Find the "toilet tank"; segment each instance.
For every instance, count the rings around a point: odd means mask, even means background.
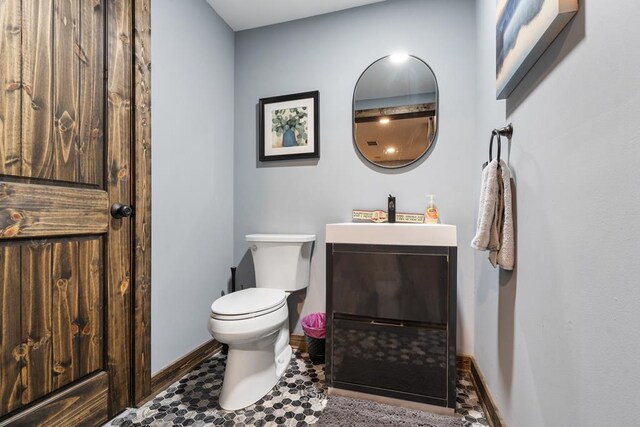
[[[256,280],[256,287],[263,288],[281,289],[287,292],[291,292],[306,288],[309,283],[311,252],[316,236],[311,234],[253,234],[245,236],[252,254]]]

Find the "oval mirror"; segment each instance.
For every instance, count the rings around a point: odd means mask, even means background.
[[[429,151],[437,136],[438,88],[434,73],[426,63],[418,58],[410,55],[395,54],[380,59],[369,66],[360,77],[355,87],[353,101],[353,133],[356,146],[365,159],[378,166],[388,168],[397,168],[409,165],[419,159]]]

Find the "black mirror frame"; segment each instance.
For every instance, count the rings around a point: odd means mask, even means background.
[[[429,153],[430,153],[438,140],[440,125],[439,113],[440,101],[440,89],[437,77],[431,66],[426,62],[420,58],[414,55],[408,55],[410,59],[411,57],[423,63],[431,72],[435,81],[436,87],[436,110],[435,114],[436,118],[436,128],[433,139],[427,149],[422,154],[412,161],[402,165],[392,166],[382,165],[371,160],[364,155],[357,143],[356,136],[355,105],[355,97],[357,88],[360,81],[369,69],[377,63],[390,57],[392,55],[387,55],[378,59],[365,68],[359,77],[354,87],[352,99],[352,138],[354,146],[361,157],[373,165],[385,169],[398,169],[410,166],[423,158]]]

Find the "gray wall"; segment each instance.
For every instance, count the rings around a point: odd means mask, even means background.
[[[152,3],[152,45],[153,155],[152,292],[152,373],[157,371],[211,338],[206,327],[211,302],[227,288],[229,268],[232,264],[233,176],[234,33],[203,0],[159,0]]]
[[[352,208],[376,209],[385,208],[388,193],[397,196],[399,211],[423,212],[427,204],[426,194],[435,194],[444,221],[458,226],[460,251],[459,264],[459,340],[461,353],[472,352],[473,326],[474,259],[469,244],[473,230],[474,193],[480,165],[470,148],[480,143],[475,134],[475,1],[397,0],[275,26],[236,33],[236,48],[234,186],[234,254],[243,271],[239,276],[243,285],[252,282],[251,260],[244,237],[246,233],[263,232],[286,233],[305,232],[317,234],[318,238],[312,262],[311,282],[305,298],[295,299],[291,308],[292,322],[297,321],[297,312],[304,314],[325,310],[325,223],[350,221]],[[404,51],[425,60],[435,72],[440,88],[439,139],[430,156],[413,167],[394,172],[386,172],[369,165],[359,158],[352,142],[351,107],[354,85],[362,72],[371,62],[396,51]],[[311,90],[320,90],[321,118],[321,157],[319,161],[301,161],[257,164],[256,107],[259,98]]]
[[[616,2],[581,1],[581,12],[537,63],[506,103],[495,101],[495,0],[478,1],[478,74],[477,135],[483,138],[474,163],[483,162],[490,130],[512,120],[515,132],[510,152],[510,165],[516,176],[518,232],[517,245],[517,270],[512,274],[496,273],[481,254],[476,258],[475,356],[503,415],[510,426],[638,426],[637,414],[624,408],[636,407],[640,372],[635,366],[640,349],[640,293],[639,278],[640,228],[640,127],[637,120],[640,109],[640,56],[638,52],[640,4],[630,0]]]

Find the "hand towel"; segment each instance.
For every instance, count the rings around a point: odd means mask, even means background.
[[[512,207],[511,174],[509,167],[505,162],[501,160],[500,165],[503,188],[504,210],[500,247],[497,258],[497,264],[501,266],[504,270],[512,270],[515,262],[515,244],[514,225]]]
[[[504,219],[504,198],[503,194],[504,190],[503,186],[502,169],[500,164],[498,164],[497,175],[497,189],[498,191],[494,216],[491,227],[489,243],[487,249],[490,251],[489,256],[489,260],[494,268],[498,265],[497,257],[501,246],[502,236],[502,230]]]
[[[487,250],[490,240],[490,233],[495,214],[498,192],[497,178],[498,160],[493,160],[485,167],[482,173],[482,179],[478,218],[477,229],[476,235],[472,241],[471,246],[478,250]]]
[[[512,270],[515,262],[515,251],[514,228],[512,209],[511,174],[509,167],[504,161],[493,160],[483,169],[477,231],[471,245],[474,248],[482,251],[489,250],[489,260],[494,267],[499,266],[505,270]]]

